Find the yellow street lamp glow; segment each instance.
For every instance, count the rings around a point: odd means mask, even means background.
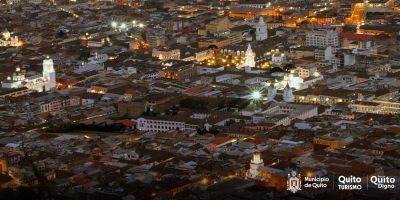
[[[132,23],[133,24],[135,25],[136,24],[136,20],[133,20]]]
[[[142,24],[141,22],[139,25],[140,28],[143,28],[144,26],[143,22]]]

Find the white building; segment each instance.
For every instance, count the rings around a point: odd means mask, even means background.
[[[304,79],[294,74],[296,70],[292,70],[289,74],[287,73],[273,73],[272,76],[276,77],[282,77],[284,78],[280,81],[279,82],[276,78],[275,81],[274,86],[279,90],[283,90],[286,86],[288,83],[290,87],[296,89],[296,90],[303,89],[304,89],[304,83],[303,85]],[[280,79],[282,78],[278,78]]]
[[[169,50],[161,50],[153,49],[152,56],[153,57],[157,57],[161,60],[179,60],[181,58],[180,51],[179,49]]]
[[[6,0],[6,3],[9,5],[16,5],[21,3],[21,0]]]
[[[104,70],[104,61],[105,63],[108,59],[109,58],[107,54],[101,54],[95,53],[95,55],[88,58],[87,62],[83,62],[79,65],[75,67],[74,72],[74,73],[81,74],[85,72],[95,71],[99,71]]]
[[[337,48],[331,48],[333,47],[329,46],[325,48],[320,48],[315,50],[314,53],[315,59],[318,60],[325,61],[329,61],[333,58],[335,57],[336,49]]]
[[[108,56],[107,54],[101,54],[95,53],[95,55],[93,56],[88,58],[88,62],[86,63],[91,64],[101,64],[107,61],[109,57]]]
[[[20,69],[20,67],[17,67],[15,72],[14,72],[12,77],[10,76],[9,76],[6,81],[1,82],[3,88],[12,89],[26,87],[31,90],[42,91],[48,91],[56,88],[56,74],[54,68],[54,64],[52,59],[46,58],[48,59],[43,60],[43,73],[40,75],[33,76],[29,77],[25,77],[25,71]]]
[[[320,47],[324,48],[330,46],[334,47],[338,47],[339,45],[339,38],[337,32],[333,30],[327,29],[320,29],[316,30],[313,30],[307,31],[306,36],[306,46],[311,46]]]
[[[34,4],[38,4],[42,3],[42,0],[28,0],[29,3]]]
[[[275,64],[279,66],[281,66],[285,61],[285,55],[286,54],[282,53],[277,52],[279,53],[274,53],[271,58],[271,64]]]
[[[268,100],[273,100],[275,97],[277,93],[277,89],[275,88],[273,83],[271,83],[268,87],[268,91],[267,96]]]
[[[147,119],[143,117],[141,117],[137,119],[137,126],[136,128],[141,131],[162,132],[164,132],[172,130],[182,131],[191,130],[197,130],[198,126],[196,125],[186,124],[185,122],[179,121],[168,120],[154,119]]]
[[[261,18],[260,16],[259,21],[256,26],[256,40],[258,41],[262,41],[268,38],[267,26],[266,25],[262,16]]]
[[[356,56],[354,54],[350,53],[344,53],[344,66],[348,66],[355,65],[356,63]]]
[[[314,105],[307,105],[288,103],[284,102],[276,103],[273,102],[268,109],[261,111],[261,116],[256,118],[252,117],[253,123],[260,123],[264,122],[273,123],[277,126],[281,125],[286,126],[290,125],[293,120],[297,119],[304,120],[318,115],[318,106]]]
[[[52,59],[46,58],[48,59],[43,60],[43,71],[42,78],[44,82],[44,90],[47,91],[56,88],[56,74],[54,68],[54,64]]]

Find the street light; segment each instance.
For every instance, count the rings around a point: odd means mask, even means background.
[[[126,28],[126,24],[124,23],[121,24],[121,29],[125,29]]]
[[[141,22],[139,25],[140,28],[143,28],[144,26],[143,22],[142,24]]]
[[[251,94],[251,98],[254,100],[259,100],[262,96],[261,92],[259,91],[253,91]]]
[[[111,24],[112,27],[115,28],[117,27],[117,22],[113,21]]]

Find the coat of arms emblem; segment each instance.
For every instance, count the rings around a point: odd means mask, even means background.
[[[295,193],[300,190],[301,190],[301,175],[296,172],[297,171],[292,171],[292,172],[288,174],[287,186],[287,190],[292,191],[290,192]]]

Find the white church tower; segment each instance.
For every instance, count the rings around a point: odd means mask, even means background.
[[[258,168],[264,166],[264,163],[262,159],[261,158],[260,152],[256,150],[253,154],[253,158],[250,163],[250,167],[248,176],[251,178],[256,178],[258,175]]]
[[[248,44],[248,47],[245,53],[245,60],[244,67],[255,67],[255,54],[252,49],[250,44]]]
[[[44,90],[47,91],[56,88],[56,73],[55,73],[53,60],[48,57],[44,60],[43,61],[43,79],[47,81],[43,87]]]
[[[256,40],[258,41],[262,41],[267,39],[268,37],[267,27],[262,16],[259,19],[259,21],[256,26]]]
[[[273,100],[275,97],[277,92],[276,88],[275,88],[273,83],[270,83],[270,84],[268,88],[268,92],[267,96],[268,100],[269,101]]]
[[[292,90],[289,85],[288,83],[284,89],[283,96],[283,100],[286,102],[294,102],[294,98]]]

